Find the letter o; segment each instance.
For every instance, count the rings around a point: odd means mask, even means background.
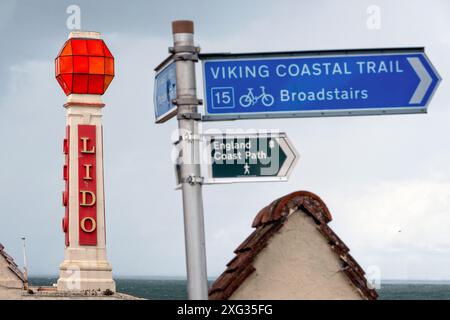
[[[80,223],[80,226],[83,231],[87,233],[91,233],[95,231],[96,229],[96,222],[93,218],[89,217],[86,217],[82,219]],[[88,229],[86,227],[86,221],[91,221],[92,226],[90,227],[92,228]]]
[[[298,95],[298,99],[301,101],[305,101],[306,99],[306,93],[304,92],[299,92]]]
[[[288,72],[290,76],[294,76],[294,77],[299,75],[300,73],[300,69],[298,65],[296,64],[290,64],[288,68]]]

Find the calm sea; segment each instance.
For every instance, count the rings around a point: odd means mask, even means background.
[[[147,299],[173,300],[178,299],[184,299],[187,297],[186,290],[186,280],[180,279],[163,279],[131,278],[117,278],[116,281],[117,290],[120,292]],[[381,284],[381,289],[377,290],[379,294],[379,299],[384,300],[410,299],[429,300],[450,300],[450,283],[436,282],[420,282],[391,281]],[[30,277],[30,283],[34,286],[51,286],[58,279],[51,277]]]

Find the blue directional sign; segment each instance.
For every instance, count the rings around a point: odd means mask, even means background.
[[[175,115],[177,111],[177,107],[172,102],[173,99],[176,99],[176,67],[174,61],[170,61],[158,69],[155,78],[154,96],[155,118],[155,123],[161,123],[166,121]]]
[[[425,113],[430,99],[438,85],[440,78],[421,48],[408,49],[359,50],[347,51],[302,53],[242,54],[210,54],[202,55],[203,67],[204,93],[206,102],[204,120],[219,120],[249,118],[297,117],[388,114],[409,113]]]

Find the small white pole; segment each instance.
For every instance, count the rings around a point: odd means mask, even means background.
[[[24,237],[22,237],[23,245],[23,251],[24,269],[24,289],[27,290],[28,288],[28,268],[27,263],[26,246],[26,238]]]

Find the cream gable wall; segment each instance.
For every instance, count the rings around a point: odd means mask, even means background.
[[[4,257],[0,255],[0,289],[9,288],[22,288],[23,284],[21,280],[9,269],[9,265],[5,258]]]
[[[325,239],[320,233],[312,218],[301,211],[297,211],[290,216],[284,225],[269,241],[267,247],[260,252],[253,264],[256,269],[233,294],[229,299],[356,299],[363,298],[341,270],[341,264],[338,257],[332,250]]]

